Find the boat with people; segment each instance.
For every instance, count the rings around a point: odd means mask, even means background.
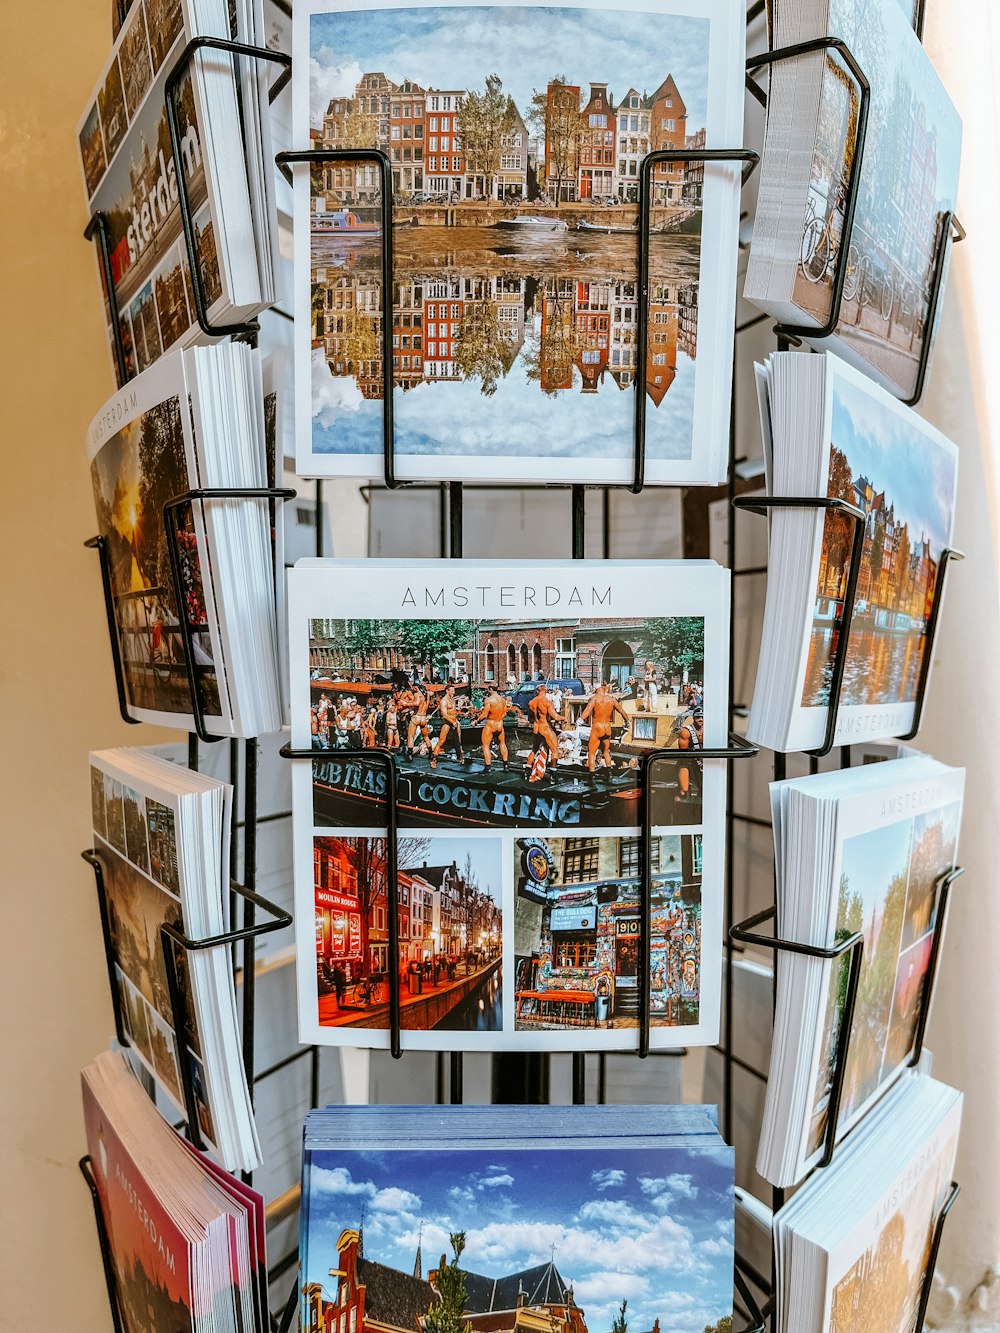
[[[341,234],[377,234],[381,232],[381,224],[376,221],[364,221],[355,212],[347,210],[314,213],[312,219],[312,231],[331,232]]]

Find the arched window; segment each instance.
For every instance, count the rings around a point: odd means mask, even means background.
[[[526,644],[521,644],[519,651],[520,677],[521,681],[529,679],[530,666],[529,653]]]
[[[627,681],[634,671],[634,655],[629,645],[619,639],[609,643],[605,649],[602,660],[602,681],[615,684],[624,689]]]
[[[492,682],[496,680],[496,651],[493,644],[488,643],[486,647],[485,660],[485,677],[487,681]]]
[[[532,669],[535,679],[542,678],[542,650],[540,645],[537,641],[532,648]]]
[[[508,645],[507,654],[507,667],[509,679],[517,679],[517,657],[514,645],[512,643]]]

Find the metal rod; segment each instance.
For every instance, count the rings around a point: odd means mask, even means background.
[[[291,168],[294,164],[322,165],[343,162],[368,162],[376,167],[380,176],[381,254],[382,285],[381,296],[383,391],[383,485],[391,491],[407,483],[398,481],[395,474],[394,407],[394,365],[392,335],[393,313],[393,216],[391,163],[386,153],[379,149],[312,149],[281,152],[274,157],[276,164],[289,184],[293,183]]]
[[[586,1054],[582,1052],[573,1052],[572,1057],[572,1104],[577,1105],[582,1105],[586,1103]]]
[[[750,149],[686,149],[653,151],[644,157],[641,166],[638,221],[639,259],[634,417],[634,444],[632,494],[640,494],[644,488],[646,457],[646,370],[648,343],[648,315],[650,272],[650,247],[653,171],[658,165],[696,161],[705,162],[743,162],[750,171],[759,163],[759,155]],[[744,182],[749,173],[745,169]]]
[[[100,535],[87,540],[84,544],[87,548],[97,550],[100,560],[102,584],[119,708],[122,720],[129,725],[140,725],[139,720],[129,714],[129,701],[125,679],[123,653],[117,620],[111,572],[106,539]]]
[[[96,236],[102,279],[109,310],[112,335],[112,342],[119,389],[130,380],[121,329],[121,318],[117,300],[117,293],[111,260],[109,229],[106,213],[98,212],[90,219],[83,236],[89,241]]]
[[[117,1283],[108,1235],[97,1185],[92,1169],[91,1159],[89,1155],[81,1158],[77,1164],[86,1182],[91,1195],[102,1259],[102,1263],[112,1319],[113,1333],[124,1333],[117,1290]]]

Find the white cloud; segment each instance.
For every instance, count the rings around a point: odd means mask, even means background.
[[[314,419],[322,426],[328,428],[335,426],[343,413],[357,413],[366,400],[353,377],[332,375],[320,347],[312,351],[312,402]]]
[[[476,1190],[490,1189],[509,1186],[514,1184],[514,1178],[506,1173],[481,1178],[476,1184]]]
[[[721,1239],[709,1238],[699,1243],[698,1249],[704,1253],[714,1256],[723,1256],[732,1253],[732,1242]]]
[[[454,1186],[448,1192],[448,1196],[454,1203],[467,1205],[473,1203],[475,1198],[473,1190],[467,1187]]]
[[[337,64],[335,55],[326,47],[322,47],[310,60],[310,123],[318,128],[322,123],[330,100],[334,97],[352,97],[364,72],[356,59]]]
[[[589,1201],[580,1208],[578,1215],[580,1220],[596,1223],[603,1228],[618,1230],[648,1226],[650,1220],[625,1200],[603,1198]]]
[[[342,1167],[324,1168],[312,1166],[310,1170],[310,1188],[313,1192],[340,1195],[362,1195],[370,1199],[374,1199],[378,1192],[375,1186],[369,1181],[354,1181],[349,1171]]]
[[[378,1191],[372,1201],[372,1207],[377,1210],[397,1214],[405,1212],[411,1212],[420,1205],[420,1197],[400,1187],[388,1187]]]
[[[592,1172],[591,1177],[592,1184],[601,1192],[622,1185],[626,1179],[626,1174],[624,1170],[613,1168],[605,1168]]]
[[[697,1196],[698,1190],[690,1174],[674,1173],[665,1177],[644,1177],[639,1180],[641,1191],[650,1199],[651,1204],[661,1212],[666,1212],[679,1199],[691,1200]]]
[[[613,1271],[602,1271],[591,1275],[575,1284],[574,1289],[574,1298],[589,1312],[590,1306],[603,1307],[610,1302],[616,1309],[624,1298],[634,1303],[646,1295],[649,1289],[649,1280],[645,1276],[637,1274],[623,1274]]]

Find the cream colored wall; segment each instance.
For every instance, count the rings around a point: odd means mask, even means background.
[[[85,462],[85,432],[91,417],[115,386],[104,336],[94,255],[81,236],[86,217],[74,128],[110,46],[110,0],[52,0],[44,6],[4,4],[0,32],[0,387],[3,451],[0,599],[2,883],[0,1129],[3,1211],[0,1223],[0,1329],[29,1333],[54,1320],[85,1333],[105,1333],[110,1324],[89,1197],[75,1163],[84,1150],[78,1072],[106,1043],[112,1026],[92,873],[78,857],[88,838],[87,749],[134,741],[140,729],[126,727],[117,715],[95,554],[81,545],[94,529],[94,511]]]

